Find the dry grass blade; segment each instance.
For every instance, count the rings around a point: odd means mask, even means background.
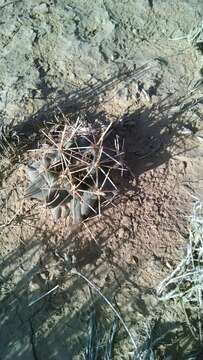
[[[48,291],[47,292],[36,299],[32,301],[28,304],[28,307],[33,306],[33,305],[41,300],[53,292],[60,287],[58,286],[60,285],[56,285],[55,287]]]
[[[72,269],[71,273],[80,277],[87,282],[90,287],[97,292],[110,307],[111,309],[122,324],[124,327],[127,333],[130,338],[133,345],[135,351],[137,350],[137,346],[133,337],[131,333],[126,324],[121,316],[115,308],[111,303],[101,292],[96,286],[96,285],[92,283],[89,279],[75,269]]]
[[[191,217],[191,224],[189,234],[189,239],[186,253],[184,258],[174,271],[159,285],[157,292],[162,301],[174,300],[180,302],[186,315],[186,320],[193,336],[201,342],[203,339],[202,329],[203,309],[202,305],[203,289],[203,205],[198,201],[196,201],[193,208],[193,213]],[[190,319],[187,313],[187,309],[190,309],[190,313],[192,311],[193,315],[196,314],[197,325],[196,328],[191,324]]]

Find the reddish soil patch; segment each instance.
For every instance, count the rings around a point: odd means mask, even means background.
[[[135,109],[129,118],[118,126],[118,133],[125,138],[126,162],[128,170],[123,176],[115,174],[114,181],[120,192],[119,196],[104,210],[101,218],[93,218],[78,226],[72,227],[68,220],[61,220],[55,223],[47,210],[39,207],[39,203],[27,200],[22,203],[24,190],[27,182],[23,168],[16,169],[5,185],[6,205],[1,213],[1,224],[8,224],[2,227],[2,252],[12,249],[22,244],[26,247],[32,239],[41,239],[41,247],[42,253],[40,260],[43,272],[45,263],[51,266],[53,262],[53,256],[70,257],[74,255],[78,267],[84,268],[87,273],[92,273],[100,286],[107,280],[111,270],[114,274],[125,273],[127,277],[140,286],[153,287],[164,277],[166,273],[178,263],[185,247],[185,238],[187,234],[187,216],[191,208],[192,198],[188,199],[187,177],[194,173],[192,164],[187,168],[188,161],[187,157],[169,159],[168,147],[171,141],[169,137],[170,131],[165,132],[164,121],[153,122],[152,112],[148,109],[143,112]],[[115,107],[115,98],[112,106]],[[103,275],[97,277],[98,273]]]
[[[118,197],[103,210],[101,218],[92,218],[82,224],[73,227],[67,219],[54,222],[48,209],[44,209],[37,201],[23,200],[23,196],[27,183],[23,165],[13,168],[13,172],[3,183],[0,200],[0,220],[1,230],[0,237],[1,259],[1,275],[6,284],[1,291],[0,298],[6,313],[12,314],[11,319],[4,323],[6,342],[13,326],[13,318],[16,313],[15,328],[19,329],[18,309],[21,308],[20,320],[26,323],[26,333],[29,333],[33,326],[27,319],[32,317],[32,310],[36,314],[33,323],[38,337],[46,339],[48,329],[54,329],[53,334],[54,342],[65,338],[71,343],[76,340],[75,349],[79,348],[78,329],[85,323],[83,316],[89,310],[90,298],[86,283],[72,274],[70,270],[75,267],[91,281],[99,287],[104,295],[119,307],[127,320],[140,326],[140,315],[144,324],[151,308],[153,313],[160,310],[156,305],[157,301],[153,294],[156,286],[178,264],[186,246],[186,238],[188,234],[188,216],[191,212],[192,202],[192,195],[201,194],[203,174],[202,142],[193,136],[184,137],[184,143],[181,135],[174,130],[181,128],[177,124],[179,120],[173,117],[171,123],[167,107],[166,112],[157,117],[156,110],[152,108],[129,109],[129,114],[118,127],[118,133],[125,138],[125,161],[129,171],[124,172],[123,178],[119,173],[114,173],[114,181],[120,191]],[[57,287],[56,291],[38,301],[46,291]],[[67,327],[67,336],[61,336],[60,327]],[[34,301],[34,306],[27,306]],[[19,337],[17,329],[15,338]],[[56,331],[60,335],[56,339]],[[54,343],[51,337],[50,344]]]
[[[105,210],[101,218],[89,220],[80,230],[76,237],[72,250],[80,266],[93,263],[96,265],[100,257],[109,264],[109,267],[128,270],[129,272],[134,271],[133,277],[137,279],[138,283],[151,288],[163,274],[163,268],[167,269],[174,266],[179,260],[183,250],[184,244],[184,238],[187,233],[187,223],[185,215],[188,211],[187,194],[181,186],[184,176],[184,165],[181,161],[176,163],[173,159],[167,165],[163,165],[140,176],[138,181],[132,180],[130,189],[125,192],[114,205]]]

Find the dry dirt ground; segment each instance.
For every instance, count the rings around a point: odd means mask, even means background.
[[[155,291],[157,285],[178,263],[183,255],[188,235],[189,218],[194,198],[203,199],[203,138],[202,119],[203,115],[202,94],[202,48],[196,46],[195,40],[201,13],[200,9],[193,13],[193,6],[185,3],[167,7],[169,14],[165,15],[163,3],[158,10],[151,0],[143,17],[146,32],[143,36],[143,47],[138,40],[137,64],[143,64],[152,57],[143,71],[123,77],[113,76],[106,82],[94,78],[85,88],[80,81],[82,92],[66,115],[70,117],[74,109],[87,121],[123,119],[118,131],[125,137],[125,161],[129,171],[115,175],[115,182],[119,190],[119,195],[114,202],[104,209],[101,218],[94,218],[74,228],[66,221],[54,222],[49,212],[34,201],[24,200],[23,195],[28,182],[25,173],[26,160],[10,163],[6,158],[1,159],[0,226],[0,286],[0,360],[41,360],[45,358],[56,360],[70,359],[76,360],[83,359],[87,342],[88,322],[95,303],[104,326],[108,329],[113,317],[111,310],[94,291],[90,291],[86,282],[70,270],[75,268],[93,282],[121,313],[138,344],[144,335],[146,323],[161,316],[163,309],[159,306]],[[139,29],[135,30],[132,18],[124,19],[121,26],[113,36],[105,33],[107,46],[103,43],[95,46],[108,55],[108,51],[119,59],[118,50],[123,51],[127,30],[129,47],[131,40],[130,28],[140,40]],[[117,336],[113,359],[133,359],[133,346],[121,325]],[[116,9],[112,1],[105,1],[104,23],[108,22],[105,15],[107,11],[114,27],[109,26],[108,31],[112,33],[117,21]],[[82,38],[83,45],[91,36],[83,18],[78,24],[78,33]],[[197,27],[188,35],[194,13]],[[165,30],[170,29],[167,41]],[[97,18],[101,26],[101,14]],[[9,114],[14,106],[10,103]],[[38,299],[49,291],[48,296]],[[175,316],[167,313],[164,317]],[[36,101],[35,110],[40,105]],[[111,43],[116,48],[112,51]],[[92,57],[89,49],[88,57]]]
[[[189,217],[194,196],[201,197],[203,176],[201,128],[200,123],[195,135],[191,131],[185,134],[185,126],[186,114],[180,114],[180,110],[172,111],[171,120],[168,106],[160,113],[162,118],[158,119],[159,105],[147,104],[131,101],[125,103],[128,109],[127,116],[125,110],[122,124],[118,131],[125,139],[125,160],[128,170],[123,175],[115,174],[114,181],[119,190],[119,196],[103,212],[101,218],[93,218],[82,224],[73,227],[67,220],[61,220],[55,223],[48,211],[34,201],[22,199],[28,182],[25,173],[25,164],[14,164],[10,175],[2,180],[1,201],[1,254],[2,258],[1,271],[1,321],[4,330],[1,335],[3,360],[18,357],[24,359],[43,359],[47,352],[50,359],[62,359],[66,356],[71,359],[81,359],[84,352],[91,300],[87,284],[70,271],[75,267],[91,281],[120,309],[130,328],[137,330],[136,321],[144,323],[144,318],[152,316],[151,311],[158,316],[159,312],[155,290],[160,281],[177,265],[184,253],[188,231]],[[115,96],[104,104],[99,105],[98,114],[105,110],[107,120],[112,114],[122,110],[120,97]],[[132,355],[128,338],[122,336],[118,341],[118,348],[115,352],[115,358],[131,359]],[[57,288],[43,299],[30,306],[28,305],[56,286]],[[112,317],[106,305],[104,311],[107,323]]]

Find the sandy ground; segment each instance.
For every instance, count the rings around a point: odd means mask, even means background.
[[[188,234],[188,219],[195,196],[202,199],[203,164],[202,119],[203,114],[202,95],[202,71],[203,67],[201,22],[203,13],[201,1],[184,2],[140,1],[79,1],[73,2],[53,1],[41,2],[17,1],[10,3],[0,2],[1,14],[0,42],[1,46],[0,78],[1,88],[0,106],[2,121],[6,122],[33,121],[51,116],[57,104],[70,116],[74,111],[87,121],[122,119],[124,126],[119,130],[125,138],[126,148],[125,160],[130,171],[114,179],[121,195],[104,211],[101,219],[90,219],[86,224],[73,228],[66,222],[54,223],[49,213],[34,202],[26,200],[22,205],[23,194],[27,183],[23,164],[11,164],[3,158],[1,162],[0,233],[1,282],[0,303],[0,359],[5,360],[79,359],[83,359],[87,338],[88,322],[92,307],[92,297],[99,304],[102,320],[108,330],[113,316],[109,308],[96,294],[91,295],[86,282],[72,273],[71,269],[75,267],[99,288],[118,308],[138,342],[142,337],[145,323],[161,316],[175,318],[175,314],[164,314],[155,294],[156,285],[177,265],[183,255]],[[113,359],[132,359],[132,345],[121,327],[118,333]],[[58,287],[46,297],[30,306],[39,297],[55,287]],[[147,62],[146,67],[141,71],[135,70]]]

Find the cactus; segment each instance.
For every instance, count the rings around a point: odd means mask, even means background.
[[[55,219],[62,217],[72,216],[73,223],[79,223],[83,219],[88,217],[90,213],[101,214],[102,201],[105,197],[109,198],[114,195],[117,188],[111,177],[111,173],[113,169],[122,167],[122,155],[118,145],[118,136],[114,140],[112,123],[107,128],[97,127],[83,127],[78,121],[74,126],[70,125],[66,125],[61,128],[57,127],[51,130],[48,134],[44,133],[46,141],[46,146],[39,149],[35,152],[41,154],[39,159],[33,162],[27,166],[27,173],[30,183],[26,191],[25,196],[43,201],[46,207],[50,208]]]

